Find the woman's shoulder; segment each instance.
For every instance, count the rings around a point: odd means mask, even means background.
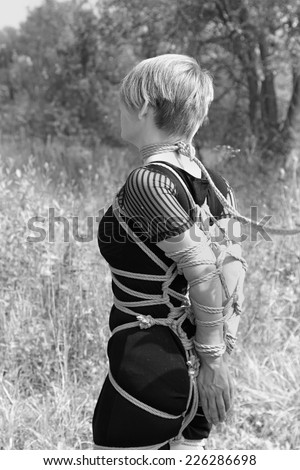
[[[127,178],[124,186],[125,190],[134,190],[138,191],[145,190],[151,191],[151,189],[166,188],[170,190],[174,190],[175,186],[171,179],[166,175],[161,172],[158,167],[155,167],[146,165],[138,167],[131,171]]]

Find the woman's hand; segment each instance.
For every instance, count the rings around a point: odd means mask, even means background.
[[[223,357],[215,358],[201,356],[200,360],[201,364],[199,374],[197,379],[201,405],[206,418],[209,422],[216,425],[224,420],[232,402],[233,394],[233,385],[227,363],[227,359]]]

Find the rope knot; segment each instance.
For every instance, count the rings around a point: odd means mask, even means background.
[[[190,158],[191,161],[195,159],[195,153],[196,155],[195,149],[192,144],[189,144],[182,141],[178,141],[176,144],[178,153],[179,153],[186,156]]]
[[[150,315],[139,315],[136,317],[138,321],[140,329],[147,329],[155,325],[155,319]]]
[[[194,355],[191,355],[188,361],[187,360],[188,372],[189,376],[193,379],[194,379],[198,376],[200,365],[199,359]]]

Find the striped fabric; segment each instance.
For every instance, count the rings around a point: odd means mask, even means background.
[[[145,234],[152,241],[158,242],[179,234],[190,228],[194,222],[180,204],[176,196],[176,188],[173,182],[167,176],[144,167],[140,167],[133,171],[128,177],[124,187],[123,196],[122,207],[128,217],[132,218],[136,224]]]
[[[173,181],[166,175],[152,169],[144,167],[139,167],[130,174],[122,190],[122,198],[121,205],[126,214],[131,219],[131,226],[152,242],[158,243],[158,242],[180,234],[190,228],[194,223],[192,219],[179,202],[178,197],[177,190]],[[223,183],[227,189],[227,201],[236,209],[236,203],[234,195],[228,183],[222,178]],[[221,207],[222,212],[220,216],[224,218],[231,217],[227,210]],[[219,204],[213,192],[212,196],[216,203]]]

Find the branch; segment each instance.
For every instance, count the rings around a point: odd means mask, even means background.
[[[295,69],[293,71],[293,89],[292,94],[285,121],[283,125],[282,132],[288,132],[292,129],[296,129],[296,124],[300,116],[300,71]]]
[[[182,8],[178,8],[177,10],[177,14],[183,18],[188,25],[190,25],[194,23],[194,19],[189,18],[183,10]]]

